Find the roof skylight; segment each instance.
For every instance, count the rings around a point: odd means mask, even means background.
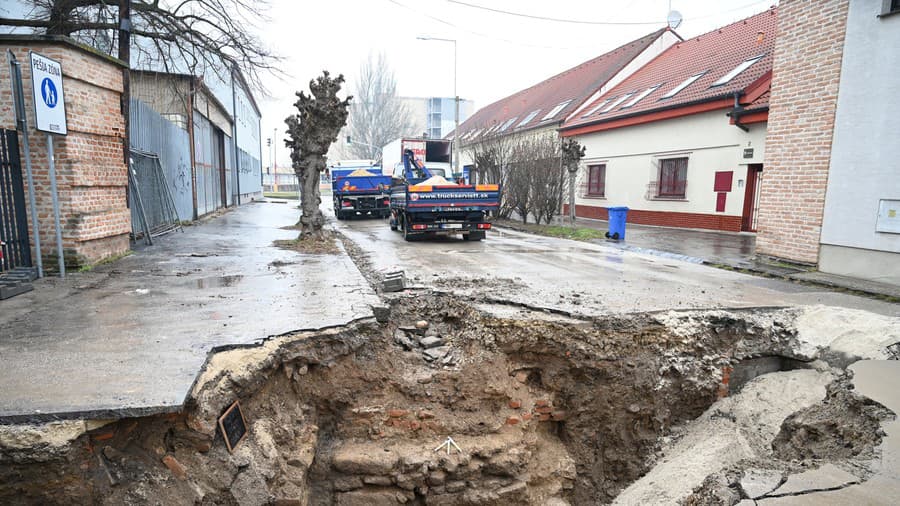
[[[760,55],[753,57],[742,62],[736,67],[711,85],[711,87],[718,86],[726,84],[738,75],[755,63],[763,58],[766,54],[760,54]]]
[[[671,90],[660,98],[663,99],[671,98],[704,75],[709,71],[704,71],[699,73],[698,73],[691,76],[686,79],[680,84]]]
[[[546,121],[552,119],[573,100],[569,99],[560,103],[556,106],[543,117],[541,121]]]
[[[614,100],[605,108],[600,113],[605,113],[610,111],[635,94],[635,92],[631,92],[623,95],[618,98]]]
[[[497,131],[502,132],[508,129],[518,118],[519,117],[513,117],[505,122],[502,127]]]
[[[540,111],[540,109],[530,112],[516,127],[516,128],[520,128],[522,127],[531,121]]]
[[[662,84],[659,84],[648,88],[639,94],[634,98],[621,107],[622,109],[629,108],[633,106],[643,99],[656,90],[661,87]]]
[[[610,101],[610,99],[606,99],[594,107],[589,110],[584,114],[583,113],[582,117],[586,117],[591,115],[593,114],[603,107],[607,105]]]

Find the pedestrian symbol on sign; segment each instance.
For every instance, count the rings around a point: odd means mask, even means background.
[[[56,86],[50,78],[44,78],[41,84],[41,93],[44,103],[50,108],[54,108],[57,104],[58,99],[57,94]]]

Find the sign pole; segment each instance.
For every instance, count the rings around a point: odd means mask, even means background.
[[[36,257],[36,263],[38,278],[43,278],[42,254],[41,249],[38,214],[37,210],[31,159],[27,117],[25,112],[24,97],[21,74],[21,67],[11,50],[8,50],[8,60],[10,64],[12,89],[15,102],[15,109],[18,129],[21,131],[23,139],[23,149],[25,158],[26,178],[28,186],[29,204],[29,213],[31,218]]]
[[[50,185],[53,209],[57,248],[59,271],[61,278],[65,278],[66,272],[61,230],[59,202],[57,190],[54,154],[53,145],[53,135],[47,134]]]
[[[33,101],[35,112],[35,129],[47,133],[47,143],[49,176],[53,209],[60,277],[65,278],[65,261],[63,249],[59,202],[56,177],[53,135],[67,135],[67,127],[63,83],[63,75],[61,64],[57,61],[32,51],[30,55],[31,65],[31,76],[33,91]]]

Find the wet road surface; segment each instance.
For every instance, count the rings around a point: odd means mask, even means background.
[[[182,404],[209,351],[215,347],[253,343],[261,339],[293,331],[335,325],[371,315],[370,305],[378,299],[347,255],[306,255],[273,247],[273,240],[295,238],[298,232],[280,228],[295,223],[300,215],[295,204],[254,203],[156,240],[155,246],[143,247],[133,255],[86,273],[73,274],[63,281],[52,277],[37,281],[34,291],[2,302],[0,314],[0,420],[20,420],[33,414],[44,418],[54,413],[86,414],[93,418],[130,416],[177,409]]]
[[[900,305],[893,304],[780,280],[757,277],[678,260],[625,251],[614,246],[539,236],[499,228],[490,232],[483,242],[470,242],[454,237],[405,242],[400,233],[390,231],[385,219],[354,219],[340,222],[337,227],[367,252],[376,270],[404,270],[412,282],[465,295],[481,292],[491,297],[535,306],[546,307],[590,315],[671,309],[805,305],[821,304],[868,310],[894,316],[900,315]]]

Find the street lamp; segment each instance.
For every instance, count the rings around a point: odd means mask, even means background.
[[[455,123],[453,144],[455,145],[452,155],[454,166],[454,176],[457,177],[461,174],[459,168],[459,155],[456,153],[458,146],[457,140],[459,135],[459,97],[457,91],[457,39],[451,39],[426,36],[418,36],[417,39],[422,40],[429,41],[452,42],[454,50],[454,89],[453,89],[455,105]]]

